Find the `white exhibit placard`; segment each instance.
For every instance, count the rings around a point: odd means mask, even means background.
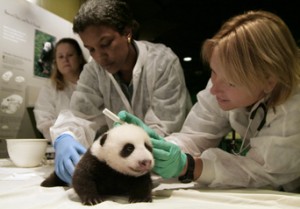
[[[71,37],[77,39],[81,45],[81,40],[72,32],[72,24],[68,21],[34,4],[24,0],[0,0],[0,92],[0,139],[10,138],[14,138],[18,131],[25,110],[27,106],[33,106],[37,97],[39,90],[49,77],[51,72],[51,61],[52,51],[56,41],[64,37]],[[85,55],[88,54],[84,49]]]

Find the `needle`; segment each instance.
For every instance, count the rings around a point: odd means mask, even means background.
[[[118,122],[122,124],[125,123],[125,122],[121,120],[118,116],[106,108],[103,110],[103,114],[105,115],[115,122]]]

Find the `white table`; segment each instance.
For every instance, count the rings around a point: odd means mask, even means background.
[[[172,182],[162,182],[158,179],[154,180],[157,185],[158,182],[162,183],[152,191],[154,196],[152,203],[141,203],[129,204],[126,197],[111,197],[106,201],[94,206],[83,206],[80,202],[78,197],[72,188],[57,187],[49,188],[45,188],[38,185],[54,170],[53,164],[45,165],[34,168],[17,168],[7,159],[0,159],[0,209],[78,209],[84,208],[115,209],[149,209],[166,209],[170,208],[175,209],[191,209],[195,208],[199,209],[243,209],[280,208],[285,209],[296,208],[300,208],[300,194],[289,193],[266,190],[217,190],[198,188],[193,188],[194,184],[180,184]]]

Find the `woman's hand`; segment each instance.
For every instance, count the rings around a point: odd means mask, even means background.
[[[72,181],[72,177],[75,169],[76,164],[79,162],[81,155],[85,153],[86,152],[86,148],[84,147],[70,135],[66,134],[63,134],[57,138],[54,143],[55,153],[55,171],[58,177],[62,180],[70,185],[71,185]]]
[[[186,154],[182,152],[180,148],[176,145],[170,142],[163,140],[158,140],[150,138],[153,146],[153,153],[155,161],[155,165],[154,166],[153,171],[164,178],[174,178],[179,176],[182,172],[187,162],[187,158]]]
[[[144,129],[148,134],[151,138],[159,140],[165,140],[160,136],[152,129],[145,124],[142,120],[135,116],[125,111],[121,111],[118,113],[118,117],[123,121],[130,124],[134,124]],[[118,123],[115,123],[115,125],[118,125]]]

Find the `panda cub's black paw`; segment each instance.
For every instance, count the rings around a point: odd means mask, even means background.
[[[104,201],[103,197],[98,195],[96,197],[96,195],[94,196],[90,196],[80,197],[81,199],[82,204],[85,205],[95,205],[100,203]]]
[[[56,174],[55,172],[51,173],[40,185],[43,187],[48,187],[63,186],[68,186],[68,184],[60,179]]]

